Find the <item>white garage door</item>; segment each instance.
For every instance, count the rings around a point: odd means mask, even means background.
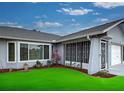
[[[121,62],[121,47],[117,45],[112,45],[112,49],[111,47],[112,51],[111,51],[112,53],[111,56],[112,54],[111,59],[111,65],[114,65],[122,63]]]

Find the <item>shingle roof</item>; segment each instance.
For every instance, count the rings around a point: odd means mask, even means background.
[[[124,21],[124,19],[121,19],[107,23],[97,26],[93,27],[88,29],[82,30],[78,32],[73,33],[62,37],[57,41],[59,42],[69,40],[83,37],[89,35],[95,35],[99,34],[104,33],[103,31],[112,26],[122,21]]]
[[[46,42],[61,42],[63,41],[75,39],[87,36],[88,35],[95,35],[105,33],[105,31],[110,31],[108,30],[115,26],[119,24],[124,21],[124,19],[120,19],[118,20],[107,23],[97,26],[87,29],[79,31],[80,32],[73,33],[65,36],[61,36],[53,34],[46,33],[44,32],[40,32],[32,30],[30,30],[19,28],[12,27],[0,26],[0,38],[16,39],[25,40],[35,41]]]
[[[16,39],[26,40],[37,41],[52,42],[54,40],[56,40],[60,38],[60,36],[58,35],[51,34],[43,32],[33,31],[35,30],[30,30],[19,28],[12,27],[0,26],[0,38],[3,38]]]

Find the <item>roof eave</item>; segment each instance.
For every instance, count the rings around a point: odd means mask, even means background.
[[[72,40],[80,38],[84,38],[88,36],[90,36],[102,34],[106,32],[102,32],[98,31],[100,32],[89,34],[85,35],[81,35],[74,38],[65,39],[61,40],[58,40],[56,43],[62,42],[70,40]]]
[[[59,42],[57,43],[62,42],[75,39],[81,38],[89,36],[101,34],[105,33],[113,28],[123,22],[124,22],[124,18],[123,20],[121,20],[113,25],[107,28],[102,31],[97,31],[99,32],[95,33],[84,35],[78,36],[74,38],[70,38],[61,40],[56,41]]]
[[[0,38],[4,39],[8,39],[19,40],[31,41],[36,42],[41,42],[52,43],[52,41],[44,40],[33,39],[21,38],[14,37],[4,36],[0,36]]]
[[[122,20],[109,27],[102,31],[103,33],[107,32],[116,26],[122,23],[123,21],[124,23],[124,20]]]

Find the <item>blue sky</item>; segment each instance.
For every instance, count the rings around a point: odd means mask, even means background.
[[[15,27],[22,28],[31,29],[35,29],[46,32],[61,35],[66,35],[75,32],[79,31],[82,29],[88,28],[97,25],[102,24],[106,22],[107,22],[121,18],[124,18],[124,3],[104,3],[96,2],[98,3],[92,2],[93,3],[88,2],[84,3],[86,2],[70,3],[72,2],[67,3],[61,2],[51,2],[53,3],[47,2],[37,3],[37,2],[11,3],[2,3],[1,1],[0,6],[0,25]]]

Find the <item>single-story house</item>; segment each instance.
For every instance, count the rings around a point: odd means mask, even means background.
[[[114,21],[97,26],[77,32],[64,36],[60,36],[52,34],[37,31],[33,30],[29,30],[25,29],[12,27],[0,26],[0,68],[3,69],[10,69],[8,68],[18,69],[23,68],[24,63],[26,63],[31,67],[35,64],[38,59],[44,65],[48,64],[47,63],[47,60],[51,60],[51,56],[53,51],[57,49],[61,59],[59,63],[64,65],[73,66],[84,69],[87,69],[89,74],[93,74],[104,69],[109,70],[113,67],[117,65],[122,65],[123,65],[124,57],[124,19],[120,19]],[[122,67],[120,66],[120,70]]]

